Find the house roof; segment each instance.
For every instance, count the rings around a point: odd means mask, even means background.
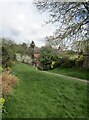
[[[35,52],[34,57],[37,58],[38,58],[40,54],[36,54]]]

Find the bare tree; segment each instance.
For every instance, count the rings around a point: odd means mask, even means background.
[[[54,45],[54,44],[57,45],[61,43],[66,44],[67,42],[67,45],[73,46],[73,42],[75,43],[77,41],[85,41],[89,42],[89,27],[88,29],[89,23],[89,2],[50,2],[50,0],[45,1],[41,1],[41,2],[38,0],[34,3],[38,9],[42,12],[48,11],[50,15],[50,18],[48,22],[47,20],[47,23],[51,23],[50,22],[54,24],[56,24],[59,26],[56,29],[56,31],[54,35],[52,36],[46,37],[46,40],[50,42],[50,43]]]

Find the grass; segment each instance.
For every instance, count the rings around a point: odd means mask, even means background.
[[[87,70],[75,68],[56,68],[52,70],[49,70],[49,71],[54,73],[61,74],[69,76],[78,78],[83,79],[89,80],[89,76],[88,73],[89,71]]]
[[[14,74],[20,79],[19,82],[19,83],[14,89],[12,95],[12,97],[6,101],[5,106],[7,110],[8,114],[3,114],[3,118],[82,118],[87,117],[87,84],[79,81],[74,81],[69,79],[65,79],[61,77],[56,76],[44,73],[40,71],[36,70],[30,66],[27,65],[22,63],[15,63],[13,67]]]

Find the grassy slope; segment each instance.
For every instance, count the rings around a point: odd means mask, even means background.
[[[51,72],[65,75],[78,78],[83,79],[89,80],[89,76],[88,73],[89,71],[81,69],[73,68],[56,68],[52,70],[49,71]]]
[[[15,88],[12,94],[12,96],[10,100],[6,103],[6,107],[8,112],[8,114],[3,116],[3,117],[16,118],[51,118],[64,117],[62,118],[71,117],[86,117],[87,115],[87,84],[79,81],[74,81],[66,79],[67,80],[60,78],[62,77],[55,77],[52,75],[48,75],[50,74],[43,73],[27,65],[20,63],[19,64],[15,64],[13,67],[14,74],[18,76],[20,79],[19,83]]]

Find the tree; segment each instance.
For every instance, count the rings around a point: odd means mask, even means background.
[[[47,45],[46,45],[40,48],[40,54],[42,54],[46,52],[47,53],[51,53],[52,51],[52,47]]]
[[[1,40],[2,42],[2,48],[3,48],[7,51],[10,58],[10,60],[15,60],[15,54],[16,48],[17,50],[16,43],[15,42],[9,39],[2,38]]]
[[[88,35],[89,29],[88,30],[89,20],[89,2],[50,2],[50,0],[44,1],[40,1],[38,0],[34,3],[38,9],[43,12],[48,11],[50,15],[50,18],[48,22],[47,23],[57,24],[58,26],[54,35],[52,36],[47,37],[47,41],[51,42],[51,44],[56,45],[60,44],[62,43],[70,46],[73,45],[74,40],[75,41],[89,41],[89,33]]]
[[[76,50],[78,53],[82,50],[84,53],[88,53],[87,48],[88,50],[89,44],[89,40],[85,40],[83,41],[74,41],[72,47],[71,45],[72,49],[72,50]]]
[[[9,65],[10,57],[7,50],[3,47],[2,48],[2,67],[8,67]]]
[[[31,51],[32,61],[32,65],[34,62],[34,52],[35,44],[33,40],[30,45],[31,47]]]

